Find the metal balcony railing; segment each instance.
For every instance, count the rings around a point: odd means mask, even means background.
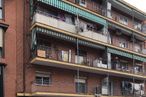
[[[121,67],[117,66],[117,64],[112,64],[113,67],[109,68],[107,64],[107,60],[104,59],[100,57],[101,58],[91,58],[91,56],[89,57],[86,56],[88,55],[82,56],[73,55],[73,53],[69,50],[63,50],[56,48],[46,46],[42,45],[38,45],[34,51],[33,52],[32,57],[40,57],[44,58],[49,59],[60,61],[76,64],[87,66],[98,68],[108,69],[122,72],[128,73],[132,74],[131,73],[139,75],[145,75],[144,71],[142,70],[135,70],[132,68],[120,66]]]

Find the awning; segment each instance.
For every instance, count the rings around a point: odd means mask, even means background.
[[[125,57],[133,59],[144,62],[146,62],[146,58],[144,57],[143,57],[136,55],[126,52],[117,50],[112,48],[107,48],[107,52],[111,53]]]
[[[125,52],[117,50],[112,48],[108,48],[107,50],[110,54],[111,53],[122,56],[129,58],[133,59],[131,58],[133,58],[132,54]]]
[[[108,24],[110,28],[111,27],[114,29],[118,29],[122,31],[122,33],[130,35],[128,34],[132,34],[132,31],[126,29],[115,24],[109,22]]]
[[[103,18],[97,17],[97,16],[93,14],[83,10],[74,6],[64,2],[65,1],[59,0],[37,0],[39,1],[49,5],[53,6],[57,8],[65,11],[71,13],[75,15],[79,15],[79,16],[87,19],[100,24],[104,26],[107,26],[107,24],[106,20],[102,19]]]
[[[146,58],[135,55],[133,55],[133,58],[136,60],[143,61],[141,62],[146,62]]]
[[[62,33],[57,32],[44,28],[40,27],[36,27],[31,31],[35,31],[32,33],[36,32],[37,33],[47,34],[46,35],[59,39],[65,40],[70,42],[75,43],[77,42],[77,38],[67,35],[66,35]],[[105,47],[91,42],[79,39],[78,38],[78,43],[81,45],[87,46],[100,49],[105,49]],[[33,38],[32,40],[34,40]]]

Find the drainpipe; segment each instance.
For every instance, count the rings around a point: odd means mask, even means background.
[[[79,63],[79,47],[78,38],[76,38],[76,44],[77,56],[77,63]],[[77,34],[79,33],[78,29],[79,31],[79,17],[77,13]],[[77,71],[77,78],[79,81],[80,76],[80,70],[78,66]],[[79,82],[77,84],[77,92],[79,92]]]
[[[25,57],[24,59],[25,55],[25,41],[26,39],[25,40],[26,36],[25,38],[26,33],[25,35],[26,30],[25,32],[26,25],[25,27],[26,22],[25,24],[25,17],[26,19],[25,14],[25,10],[26,12],[25,8],[26,4],[26,0],[24,0],[23,3],[23,47],[24,45],[23,52],[23,91],[24,95],[23,96],[25,97],[26,88],[25,83],[25,67],[26,63],[25,62]]]

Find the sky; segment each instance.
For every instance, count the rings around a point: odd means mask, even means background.
[[[125,1],[136,7],[141,10],[145,12],[146,14],[146,0],[123,0]]]

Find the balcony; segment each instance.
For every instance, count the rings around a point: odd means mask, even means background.
[[[121,66],[121,70],[112,68],[108,68],[107,61],[99,57],[100,58],[95,59],[88,57],[78,57],[78,62],[76,56],[72,54],[70,50],[65,51],[57,49],[52,48],[45,46],[38,45],[36,49],[33,53],[33,58],[31,62],[33,64],[44,65],[62,68],[77,70],[75,69],[80,68],[81,71],[91,72],[94,73],[107,74],[108,72],[112,75],[124,77],[126,76],[140,78],[145,78],[144,73],[142,72],[138,73],[131,72],[131,70],[130,69],[125,71]],[[75,60],[72,60],[73,59]]]
[[[59,17],[54,17],[48,15],[48,14],[41,12],[43,13],[39,12],[37,14],[36,12],[33,19],[33,23],[37,22],[47,25],[57,28],[67,31],[74,33],[76,33],[76,30],[75,25],[70,24],[63,21],[59,19],[57,18]]]
[[[43,24],[48,25],[52,27],[67,31],[72,33],[77,34],[77,27],[73,24],[68,23],[64,21],[59,18],[48,14],[48,13],[40,11],[36,11],[38,12],[34,14],[36,15],[34,15],[32,24],[34,23],[38,23],[36,22]],[[79,31],[79,32],[78,34],[82,36],[83,36],[96,40],[107,43],[109,42],[110,43],[107,35],[103,35],[101,32],[97,32],[85,29],[87,30],[85,31]]]
[[[105,35],[100,34],[96,32],[90,31],[86,31],[78,33],[83,36],[87,37],[100,41],[107,43],[109,42],[108,39],[109,38]]]
[[[109,86],[109,88],[107,84],[108,82],[105,82],[105,84],[97,86],[95,89],[95,92],[97,96],[102,97],[146,97],[144,96],[145,94],[145,93],[143,89],[144,89],[144,84],[142,83],[135,83],[126,81],[122,81],[119,85],[120,86],[115,86],[114,84],[110,84],[111,83],[113,83],[113,81],[109,81]],[[120,85],[121,83],[121,87]]]

